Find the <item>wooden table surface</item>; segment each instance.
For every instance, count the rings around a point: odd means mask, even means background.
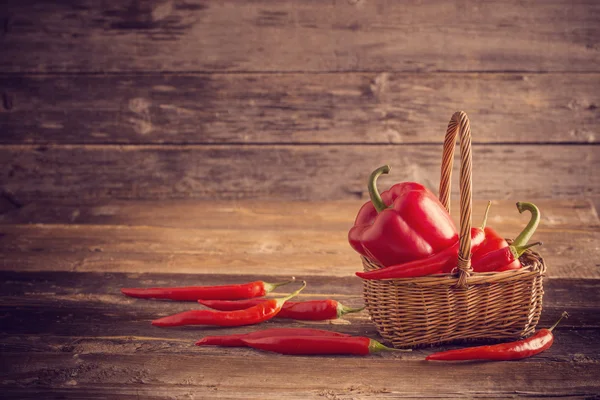
[[[565,309],[571,316],[557,328],[554,347],[540,355],[523,361],[446,364],[424,362],[426,354],[455,345],[416,349],[410,353],[390,353],[361,357],[291,357],[238,348],[195,347],[194,341],[206,335],[250,331],[270,327],[316,327],[380,339],[366,312],[350,315],[341,320],[315,323],[275,320],[256,326],[231,329],[196,327],[162,329],[149,325],[152,319],[199,306],[194,304],[132,299],[120,295],[120,287],[222,284],[254,280],[281,281],[292,276],[309,282],[300,299],[334,298],[349,306],[362,306],[362,283],[352,274],[361,267],[360,260],[347,244],[346,235],[360,202],[288,202],[112,201],[88,205],[31,203],[0,215],[0,280],[2,356],[0,383],[4,398],[66,398],[287,399],[474,398],[545,397],[596,398],[600,395],[600,222],[590,200],[539,200],[543,220],[534,238],[545,242],[541,252],[548,264],[541,326],[550,326]],[[494,201],[488,223],[507,237],[514,237],[529,218],[518,213],[512,201]],[[475,202],[474,224],[479,222],[486,202]]]

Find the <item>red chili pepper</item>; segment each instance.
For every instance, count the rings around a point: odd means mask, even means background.
[[[348,235],[350,245],[360,254],[384,266],[396,265],[428,257],[453,245],[458,240],[458,234],[450,216],[437,197],[423,186],[414,182],[407,182],[396,184],[380,195],[377,190],[376,181],[381,174],[387,174],[391,168],[387,165],[379,168],[371,174],[368,185],[371,201],[364,204],[359,211],[354,224]]]
[[[334,300],[328,299],[326,300],[318,300],[298,302],[294,302],[290,301],[285,303],[281,311],[277,314],[276,318],[286,318],[300,320],[315,320],[313,321],[335,319],[347,314],[362,311],[365,307],[357,308],[353,308],[347,307]],[[210,300],[198,300],[199,303],[214,309],[224,311],[242,310],[258,304],[265,299],[250,299],[248,300],[232,301]]]
[[[323,337],[327,336],[334,337],[348,337],[351,335],[331,331],[308,328],[272,328],[270,329],[262,330],[244,334],[238,334],[218,336],[207,336],[195,343],[199,346],[204,345],[211,345],[233,347],[247,347],[247,345],[244,341],[244,339],[258,339],[266,337],[297,336],[314,336]]]
[[[293,280],[280,283],[269,283],[261,281],[249,282],[249,283],[233,285],[209,286],[174,287],[166,288],[162,287],[154,288],[126,288],[120,289],[122,293],[131,297],[149,299],[167,299],[181,301],[196,301],[200,299],[231,300],[245,299],[250,298],[264,296],[278,287],[293,282]]]
[[[402,351],[390,348],[372,339],[365,337],[329,337],[295,336],[286,336],[284,337],[268,337],[253,339],[243,339],[246,344],[251,347],[256,349],[290,355],[331,355],[335,354],[354,355],[367,355],[373,353],[384,351]]]
[[[512,243],[513,249],[508,249],[509,245],[506,240],[491,228],[485,228],[486,240],[473,255],[471,261],[471,268],[476,272],[502,271],[521,268],[521,264],[518,258],[523,252],[518,249],[522,250],[537,228],[540,220],[540,214],[539,210],[534,204],[525,202],[518,202],[517,207],[521,214],[526,210],[531,212],[531,218],[528,224]],[[503,260],[511,260],[508,264],[498,265]],[[495,255],[490,256],[488,255],[495,252]],[[493,265],[489,266],[490,261]]]
[[[434,274],[440,272],[444,269],[452,268],[456,264],[459,247],[459,242],[457,242],[449,248],[448,248],[427,258],[370,271],[366,272],[359,271],[355,274],[362,279],[371,280],[394,279],[398,278],[419,277]]]
[[[546,350],[552,346],[554,338],[552,332],[553,330],[564,317],[568,317],[568,313],[564,312],[559,320],[549,329],[542,329],[529,338],[513,342],[495,345],[481,346],[435,353],[426,357],[426,360],[445,361],[487,360],[505,361],[512,360],[517,360],[533,356]]]
[[[279,312],[286,301],[300,293],[307,285],[303,280],[302,287],[289,295],[282,298],[265,300],[261,303],[257,305],[244,310],[231,311],[197,310],[188,311],[165,317],[152,321],[152,325],[163,327],[190,325],[238,326],[256,324],[271,319]]]
[[[517,269],[521,267],[519,258],[525,251],[531,247],[543,244],[540,242],[534,243],[519,247],[513,246],[513,245],[496,250],[486,254],[475,262],[472,265],[473,270],[479,272],[504,271],[510,269],[515,269],[512,264],[518,261],[518,265]]]
[[[427,258],[421,259],[406,263],[387,267],[367,272],[356,272],[356,275],[363,279],[372,280],[418,277],[425,276],[442,272],[449,272],[456,267],[459,251],[459,243],[457,240],[453,245]],[[482,228],[471,228],[471,245],[472,251],[476,251],[485,239],[485,234],[484,229],[487,219],[487,217],[491,203],[488,203],[484,218]]]

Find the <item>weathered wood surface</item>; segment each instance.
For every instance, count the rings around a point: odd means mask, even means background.
[[[298,299],[334,298],[349,306],[362,306],[362,282],[351,274],[359,267],[358,258],[346,244],[346,232],[361,201],[307,203],[247,201],[223,202],[174,201],[160,202],[30,203],[15,207],[0,217],[0,341],[3,355],[0,370],[0,385],[4,398],[143,398],[188,397],[242,399],[285,398],[289,399],[456,398],[485,398],[566,396],[573,398],[589,398],[600,392],[596,377],[600,372],[600,283],[597,260],[600,225],[596,211],[588,200],[536,200],[544,217],[535,239],[545,240],[544,255],[549,265],[549,278],[545,283],[544,309],[540,326],[548,326],[566,309],[571,317],[557,328],[555,346],[537,357],[513,363],[465,363],[451,366],[423,362],[428,353],[457,345],[416,349],[411,353],[387,354],[364,357],[287,357],[244,349],[198,348],[192,344],[203,335],[247,332],[268,327],[314,327],[379,338],[366,312],[349,315],[338,321],[304,322],[276,319],[258,327],[224,328],[195,327],[162,329],[149,325],[154,318],[201,306],[197,304],[133,299],[120,295],[119,288],[208,284],[229,284],[261,279],[275,281],[293,275],[310,283]],[[493,201],[489,224],[510,237],[528,220],[527,216],[518,214],[512,201]],[[474,220],[479,221],[486,202],[475,201]],[[282,295],[298,285],[279,288],[273,295]]]
[[[347,243],[347,232],[362,201],[313,203],[293,202],[207,202],[175,201],[138,203],[118,202],[84,206],[78,205],[35,203],[12,211],[0,217],[0,250],[3,254],[1,270],[48,270],[67,271],[159,272],[167,268],[170,272],[211,274],[215,271],[225,274],[266,274],[280,276],[292,276],[301,272],[322,276],[351,276],[361,266],[358,257]],[[587,201],[536,201],[542,211],[543,218],[534,239],[543,241],[545,245],[540,250],[549,266],[548,276],[566,278],[600,278],[599,258],[600,222],[593,206]],[[515,237],[528,220],[528,215],[519,215],[512,201],[494,201],[488,223],[506,237]],[[477,201],[474,206],[473,225],[479,225],[486,202]],[[458,210],[456,206],[451,214],[458,220]]]
[[[0,77],[0,90],[6,102],[0,109],[0,143],[166,143],[170,144],[239,143],[442,143],[447,123],[454,110],[464,109],[471,119],[474,143],[536,143],[540,142],[597,143],[600,136],[600,74],[428,74],[350,73],[346,74],[249,74],[102,75]]]
[[[288,276],[303,272],[324,276],[350,276],[362,268],[358,256],[347,244],[347,228],[338,230],[289,229],[191,229],[108,226],[19,225],[15,226],[0,226],[0,232],[3,236],[0,245],[3,256],[0,270],[36,270],[141,272],[146,271],[159,272],[167,268],[172,272],[209,274],[215,271],[226,274],[249,273]],[[549,277],[567,277],[600,278],[599,254],[600,230],[541,228],[534,238],[545,243],[539,251],[548,263]],[[508,237],[516,237],[524,223],[518,227],[507,227],[503,225],[492,225]]]
[[[266,145],[206,146],[149,146],[63,145],[49,146],[5,145],[0,148],[0,186],[22,204],[39,198],[87,201],[97,199],[152,199],[191,198],[211,200],[255,198],[281,200],[341,200],[367,197],[366,180],[371,170],[385,163],[392,165],[393,172],[381,180],[382,188],[398,181],[414,180],[434,189],[438,187],[441,152],[441,145],[385,145],[306,146]],[[509,145],[477,145],[473,151],[473,169],[474,195],[476,199],[574,198],[600,195],[600,155],[595,146],[577,145],[557,147],[550,145],[523,146]],[[454,184],[454,193],[458,193],[458,186]]]
[[[305,323],[277,319],[258,327],[226,328],[184,328],[162,329],[150,326],[149,321],[159,316],[196,307],[192,304],[131,299],[120,295],[119,288],[125,286],[181,285],[200,282],[197,275],[69,273],[51,272],[38,273],[2,272],[0,276],[0,311],[3,316],[2,334],[3,360],[0,370],[4,398],[29,398],[43,394],[68,398],[93,398],[110,395],[125,398],[135,395],[147,398],[191,395],[214,398],[406,398],[477,397],[500,398],[508,395],[529,397],[560,396],[583,398],[596,394],[599,389],[595,377],[600,371],[599,347],[600,303],[598,281],[552,279],[547,281],[544,313],[541,324],[548,325],[566,308],[572,315],[556,330],[556,342],[550,350],[534,358],[512,363],[466,363],[452,366],[423,362],[424,356],[439,349],[421,348],[410,353],[388,354],[365,357],[284,357],[247,349],[199,348],[192,344],[203,335],[247,332],[268,327],[308,326],[379,338],[366,313],[349,315],[344,321]],[[303,299],[335,297],[350,305],[361,305],[359,279],[304,276],[310,282]],[[252,280],[260,277],[244,275],[212,275],[210,283],[229,283]],[[319,363],[319,378],[315,379],[314,363]],[[489,380],[490,375],[502,378]]]
[[[301,230],[305,229],[343,231],[352,224],[357,211],[364,202],[360,200],[315,202],[242,200],[238,201],[212,201],[182,200],[136,202],[112,200],[103,202],[83,203],[78,199],[54,203],[41,200],[11,208],[0,216],[0,224],[38,224],[119,225],[159,227],[189,229],[224,229]],[[595,230],[600,228],[600,222],[596,209],[590,200],[581,198],[569,200],[545,199],[526,199],[534,202],[541,210],[540,230],[555,229]],[[514,201],[506,200],[493,200],[487,223],[500,229],[517,230],[528,220],[527,215],[518,213]],[[473,200],[473,225],[479,226],[487,204],[487,200]],[[453,198],[451,204],[451,215],[457,222],[459,215],[458,198]],[[509,235],[515,232],[505,232]]]
[[[418,2],[342,1],[333,2],[267,1],[244,2],[209,0],[201,2],[161,0],[126,2],[116,0],[42,3],[33,1],[11,0],[2,9],[0,17],[3,22],[0,70],[7,72],[226,71],[480,71],[597,71],[600,64],[598,17],[600,6],[596,1],[579,0],[575,2],[565,0],[537,3],[508,0],[489,2]]]

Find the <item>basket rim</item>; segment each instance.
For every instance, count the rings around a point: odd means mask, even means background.
[[[546,272],[546,265],[540,254],[532,250],[528,250],[519,258],[524,265],[521,269],[498,272],[493,271],[489,272],[470,272],[466,280],[467,285],[496,283],[529,278],[533,276],[545,276]],[[457,286],[458,282],[460,278],[458,270],[457,272],[422,276],[424,277],[397,278],[393,278],[377,280],[374,282],[382,282],[393,283],[399,285],[408,284],[422,286],[434,286],[438,285],[453,286]],[[370,270],[384,268],[361,255],[361,257],[365,270]]]

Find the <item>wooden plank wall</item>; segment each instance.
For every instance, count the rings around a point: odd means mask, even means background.
[[[67,1],[44,2],[8,0],[0,10],[0,184],[6,204],[20,205],[36,199],[91,201],[106,199],[160,199],[171,198],[224,199],[343,200],[367,197],[364,182],[370,170],[383,163],[391,163],[395,173],[383,183],[399,180],[417,180],[437,189],[443,132],[452,113],[460,108],[470,115],[474,135],[475,197],[482,199],[600,197],[600,151],[600,2],[590,0],[527,2],[517,0],[394,2],[380,0],[294,1],[147,0]]]

